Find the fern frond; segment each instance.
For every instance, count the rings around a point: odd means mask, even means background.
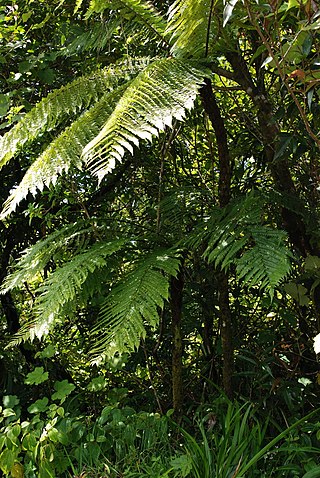
[[[34,161],[27,171],[19,185],[14,189],[4,204],[3,209],[0,215],[0,219],[2,220],[15,210],[17,206],[30,192],[35,196],[37,190],[42,191],[44,187],[55,183],[59,175],[67,171],[71,168],[76,168],[81,169],[82,164],[81,157],[83,148],[94,138],[96,137],[112,112],[117,101],[126,87],[125,85],[118,88],[114,91],[102,97],[90,110],[85,113],[61,134],[51,142],[47,149]]]
[[[6,134],[0,140],[0,167],[7,163],[24,144],[31,142],[46,131],[50,131],[65,120],[70,115],[76,114],[83,109],[88,107],[102,95],[105,93],[106,88],[110,87],[114,80],[107,75],[105,70],[89,76],[78,78],[71,83],[51,93],[41,101],[28,113]]]
[[[168,16],[168,24],[166,32],[170,36],[171,54],[177,58],[201,58],[205,57],[210,15],[211,2],[202,0],[176,0],[169,9]]]
[[[117,284],[110,293],[100,313],[98,323],[93,331],[93,337],[97,334],[98,338],[92,351],[93,355],[104,354],[111,356],[118,352],[131,351],[138,347],[141,339],[146,334],[145,325],[156,327],[159,319],[159,309],[163,309],[164,301],[168,299],[169,293],[170,276],[176,276],[180,265],[179,254],[173,251],[157,251],[139,261],[123,281]]]
[[[208,260],[209,263],[214,262],[216,266],[220,266],[223,269],[228,268],[231,261],[235,258],[237,254],[246,243],[248,239],[244,233],[251,225],[260,224],[264,202],[262,197],[254,193],[242,198],[238,198],[236,202],[229,205],[223,209],[217,208],[212,211],[211,218],[207,221],[206,226],[197,236],[198,244],[202,242],[207,242],[207,247],[204,253],[204,257]]]
[[[25,324],[16,335],[16,339],[20,337],[24,340],[27,335],[32,341],[36,337],[39,339],[48,334],[57,321],[62,319],[67,313],[74,312],[78,306],[86,302],[90,296],[102,286],[102,280],[98,272],[107,267],[110,256],[120,250],[126,242],[120,239],[110,242],[93,244],[88,250],[77,255],[50,274],[48,278],[39,289],[40,294],[36,299],[34,307],[35,321]]]
[[[83,155],[89,167],[100,179],[114,167],[116,160],[121,160],[126,150],[133,152],[133,145],[139,146],[139,139],[152,139],[152,135],[156,135],[168,125],[172,124],[172,118],[182,119],[186,109],[191,108],[199,88],[203,81],[204,72],[189,65],[173,59],[160,59],[151,64],[135,78],[127,89],[107,122],[97,137],[85,147]]]
[[[58,53],[59,56],[70,56],[76,54],[80,54],[87,51],[102,51],[108,44],[111,38],[115,31],[118,27],[120,23],[120,19],[115,19],[106,23],[104,22],[100,22],[93,25],[90,30],[86,31],[77,37]]]
[[[291,267],[289,259],[291,254],[286,245],[287,236],[285,232],[280,230],[276,230],[263,226],[251,228],[251,234],[254,241],[253,247],[242,255],[236,262],[237,277],[250,287],[259,285],[260,287],[269,291],[271,296],[273,296],[273,292],[276,286],[287,276],[290,271]]]
[[[289,272],[291,267],[290,262],[291,253],[286,244],[287,236],[284,231],[275,230],[262,224],[264,200],[263,196],[254,193],[222,209],[217,208],[212,213],[212,217],[205,223],[186,241],[186,245],[193,248],[206,244],[207,246],[203,255],[209,264],[214,263],[215,267],[225,270],[229,269],[231,265],[235,265],[238,277],[250,287],[256,286],[268,290],[271,296],[274,290]]]
[[[66,120],[70,116],[75,115],[88,108],[108,91],[112,90],[117,84],[120,78],[122,78],[133,71],[135,73],[145,66],[145,60],[134,62],[129,59],[118,66],[116,65],[83,77],[78,78],[69,84],[59,89],[54,91],[42,100],[15,125],[10,131],[0,138],[0,167],[7,163],[25,144],[33,141],[46,131],[51,131]]]
[[[166,23],[164,19],[152,4],[152,3],[145,0],[117,0],[101,2],[100,0],[91,0],[89,8],[85,18],[89,18],[94,11],[100,13],[106,9],[117,10],[122,18],[132,22],[133,21],[147,28],[150,32],[154,33],[163,40],[165,39],[165,35]]]
[[[21,257],[13,267],[13,272],[7,276],[1,288],[1,293],[5,294],[9,291],[17,287],[21,287],[26,282],[31,282],[39,277],[38,276],[45,268],[51,260],[60,260],[66,257],[67,253],[77,254],[87,246],[90,239],[96,232],[96,228],[92,224],[88,225],[85,221],[77,221],[75,224],[69,225],[54,232],[44,239],[39,241],[31,247],[27,249],[22,253]]]

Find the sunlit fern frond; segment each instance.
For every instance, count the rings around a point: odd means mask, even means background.
[[[171,53],[175,58],[204,58],[206,55],[206,45],[209,39],[209,35],[211,11],[214,3],[209,0],[176,0],[169,9],[168,16],[168,24],[166,32],[170,37]]]
[[[90,240],[97,233],[97,226],[84,221],[79,220],[74,224],[66,226],[56,231],[49,235],[44,239],[39,241],[29,248],[24,251],[19,259],[12,267],[12,271],[6,278],[1,287],[1,293],[4,294],[17,287],[22,287],[25,282],[31,282],[39,279],[39,274],[42,273],[51,260],[56,261],[66,260],[69,256],[69,254],[74,255],[86,248]]]
[[[264,204],[264,198],[259,194],[253,193],[243,197],[239,197],[223,209],[216,207],[212,208],[203,222],[199,224],[185,241],[186,246],[193,249],[206,246],[204,254],[206,259],[211,261],[210,253],[214,253],[212,257],[218,256],[220,250],[222,255],[218,261],[220,265],[224,255],[227,255],[227,249],[223,249],[222,244],[222,239],[226,247],[230,245],[239,234],[241,235],[243,230],[249,225],[255,225],[261,223]],[[214,251],[215,247],[218,247],[217,251]]]
[[[61,134],[54,139],[47,148],[30,166],[19,185],[14,189],[4,204],[0,219],[3,219],[16,209],[17,205],[27,196],[30,191],[34,196],[38,190],[42,191],[44,187],[55,183],[59,175],[67,171],[71,168],[76,168],[80,169],[82,165],[81,157],[83,148],[94,138],[96,137],[112,112],[116,103],[126,87],[126,85],[117,88],[115,91],[105,95],[93,106]]]
[[[54,130],[58,125],[63,123],[68,117],[76,115],[88,108],[99,99],[118,84],[119,79],[138,72],[145,65],[148,60],[140,59],[137,62],[127,58],[125,61],[83,77],[78,78],[69,84],[51,93],[26,114],[10,131],[0,138],[0,167],[7,163],[26,143],[30,143],[47,131]]]
[[[71,83],[51,93],[41,101],[29,112],[6,134],[0,140],[0,166],[2,166],[15,155],[16,152],[25,144],[31,142],[46,131],[52,130],[58,125],[65,121],[68,116],[77,114],[83,109],[88,107],[101,96],[105,93],[106,88],[110,88],[115,78],[110,78],[106,71],[102,71],[85,77],[78,78]]]
[[[92,337],[95,342],[92,351],[93,356],[104,354],[111,356],[118,352],[121,353],[133,350],[139,346],[140,341],[146,334],[146,326],[156,327],[159,320],[159,310],[164,307],[164,302],[169,296],[170,277],[176,276],[180,265],[179,254],[173,251],[158,251],[149,254],[139,261],[125,278],[112,289],[100,313],[98,323],[92,333]]]
[[[241,199],[239,199],[222,210],[218,209],[213,212],[213,216],[207,225],[207,236],[208,244],[204,254],[209,263],[214,263],[216,267],[218,266],[222,269],[227,269],[247,243],[249,238],[246,231],[254,225],[260,224],[262,219],[262,212],[264,203],[262,197],[256,194],[251,194]]]
[[[172,58],[157,60],[151,64],[133,80],[118,103],[114,111],[97,137],[87,145],[84,151],[84,157],[93,173],[101,179],[104,175],[114,168],[116,160],[121,161],[126,150],[133,152],[133,145],[139,146],[139,139],[152,140],[152,136],[157,134],[164,129],[166,125],[171,126],[173,117],[182,120],[186,110],[192,107],[198,91],[205,75],[204,71],[199,68],[195,68],[186,62],[181,62]]]
[[[121,18],[130,22],[134,22],[139,24],[143,27],[147,28],[147,30],[161,39],[164,40],[165,37],[166,23],[164,19],[151,2],[144,0],[117,0],[100,2],[100,0],[91,0],[89,8],[86,17],[90,17],[94,13],[100,13],[107,9],[113,10],[118,10]]]
[[[100,242],[93,245],[87,250],[76,255],[69,261],[54,270],[38,289],[33,311],[35,318],[21,328],[14,338],[15,342],[29,338],[33,341],[36,336],[39,339],[48,334],[57,322],[63,320],[66,315],[74,313],[80,305],[85,305],[88,299],[96,292],[101,289],[104,282],[100,273],[108,266],[111,256],[120,250],[126,242],[120,239],[109,242]],[[108,275],[105,272],[104,278]]]

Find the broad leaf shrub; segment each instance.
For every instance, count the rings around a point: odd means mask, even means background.
[[[127,478],[140,477],[197,478],[262,477],[313,478],[319,476],[319,442],[320,434],[319,409],[314,411],[283,429],[272,419],[265,419],[264,411],[258,406],[248,402],[242,403],[228,401],[224,395],[219,396],[195,414],[193,423],[185,419],[183,426],[178,426],[170,419],[170,413],[163,417],[156,413],[138,412],[128,405],[128,389],[110,389],[104,407],[94,416],[82,411],[86,404],[81,393],[75,393],[75,385],[64,380],[54,382],[52,393],[42,396],[25,407],[15,395],[8,395],[3,398],[0,421],[0,469],[4,476],[16,478],[63,478],[81,476],[92,477]],[[26,376],[25,385],[33,387],[41,385],[41,390],[49,390],[47,373],[40,366]],[[99,377],[92,380],[87,387],[89,392],[97,393],[106,386]]]
[[[120,406],[118,401],[128,393],[126,389],[111,390],[109,402],[95,418],[91,417],[79,410],[79,395],[71,396],[76,386],[65,380],[54,382],[54,393],[38,399],[29,405],[26,410],[21,406],[20,401],[15,395],[4,396],[0,420],[0,469],[5,476],[35,478],[46,478],[75,476],[84,470],[108,474],[98,476],[113,476],[111,462],[124,469],[134,462],[136,470],[144,462],[160,451],[164,456],[168,455],[169,446],[167,425],[168,419],[159,415],[144,412],[136,413],[134,409],[128,406]],[[39,384],[48,378],[42,367],[37,367],[34,371],[28,374],[25,383],[29,385]],[[94,474],[85,476],[97,476]]]

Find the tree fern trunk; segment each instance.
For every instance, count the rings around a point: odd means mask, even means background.
[[[212,90],[212,86],[210,80],[206,78],[205,85],[201,90],[201,96],[204,108],[212,124],[215,133],[218,151],[219,167],[219,183],[218,187],[219,203],[221,207],[225,207],[229,203],[231,195],[230,193],[231,177],[231,164],[227,138],[227,133],[221,113]],[[219,307],[220,313],[223,362],[223,367],[222,378],[224,390],[228,397],[232,399],[233,393],[233,387],[232,380],[234,364],[234,356],[233,337],[231,313],[229,299],[229,286],[228,273],[220,271],[218,281]]]
[[[183,287],[184,285],[183,274],[181,269],[177,277],[173,277],[171,281],[171,300],[172,322],[172,382],[173,408],[177,417],[181,414],[183,402],[183,389],[182,366],[183,342],[182,330],[181,326],[182,308]]]

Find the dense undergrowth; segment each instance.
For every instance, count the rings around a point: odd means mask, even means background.
[[[39,366],[25,377],[25,385],[33,390],[39,389],[39,399],[27,399],[22,404],[16,395],[4,396],[1,416],[0,441],[0,468],[4,476],[16,478],[86,478],[95,477],[108,478],[160,477],[177,478],[250,478],[259,477],[316,478],[320,476],[319,447],[320,424],[319,419],[319,410],[315,409],[301,419],[286,418],[280,423],[273,418],[271,411],[261,404],[241,400],[229,401],[222,392],[218,393],[206,404],[177,420],[172,409],[163,414],[135,410],[131,405],[127,388],[110,389],[102,406],[91,407],[93,395],[99,388],[99,380],[92,380],[86,390],[75,394],[75,386],[66,380],[56,381],[49,395],[48,374]]]

